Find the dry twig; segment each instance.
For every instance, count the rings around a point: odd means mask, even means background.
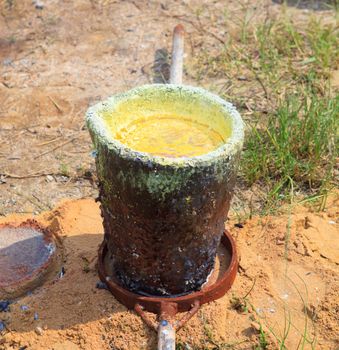
[[[78,135],[76,136],[75,136],[68,140],[62,143],[51,149],[39,154],[38,155],[33,158],[36,159],[51,152],[55,151],[55,150],[60,148],[72,142],[76,139],[82,135]]]
[[[48,95],[48,97],[60,113],[63,113],[63,110],[62,109],[58,104],[52,97]]]
[[[53,172],[47,172],[40,173],[42,172],[33,173],[24,175],[20,175],[9,173],[3,172],[5,173],[1,173],[0,175],[4,176],[6,178],[20,179],[31,178],[44,176],[53,175],[57,175]]]

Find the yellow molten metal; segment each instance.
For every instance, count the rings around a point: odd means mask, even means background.
[[[208,126],[189,119],[180,118],[173,116],[162,115],[153,117],[136,119],[116,133],[115,138],[122,143],[134,150],[160,156],[169,157],[189,157],[198,156],[212,151],[223,144],[225,140],[219,133]]]
[[[163,157],[174,158],[201,156],[215,150],[226,143],[232,132],[231,119],[226,118],[218,105],[209,104],[186,97],[179,94],[173,98],[168,98],[165,94],[155,91],[154,98],[144,98],[138,95],[132,99],[122,101],[116,105],[114,110],[106,110],[101,114],[111,138],[116,140],[133,150]]]

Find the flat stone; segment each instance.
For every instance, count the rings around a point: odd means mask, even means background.
[[[8,225],[0,226],[0,298],[15,298],[38,286],[43,282],[43,278],[49,270],[56,254],[56,246],[51,235],[44,232],[36,223],[32,223],[32,227],[25,223],[23,226],[13,227]]]

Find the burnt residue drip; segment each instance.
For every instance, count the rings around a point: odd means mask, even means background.
[[[214,175],[214,166],[209,167],[181,170],[182,174],[175,189],[167,197],[160,192],[150,193],[147,187],[147,178],[155,174],[175,180],[177,175],[175,169],[110,155],[109,150],[104,147],[98,151],[97,166],[99,170],[101,211],[104,220],[105,238],[111,256],[115,277],[123,287],[139,294],[165,296],[182,295],[200,289],[213,268],[217,249],[224,229],[224,224],[229,207],[234,183],[234,171],[237,161],[232,166],[228,166],[222,179]],[[117,175],[115,169],[121,169]]]
[[[243,139],[243,124],[240,116],[233,106],[220,98],[202,89],[172,84],[168,85],[147,85],[113,97],[89,109],[87,113],[87,123],[97,153],[96,162],[97,172],[100,185],[100,198],[107,248],[111,261],[111,269],[115,277],[124,288],[143,295],[162,296],[182,295],[199,289],[205,282],[213,267],[217,249],[224,230],[224,224],[230,205]],[[154,151],[126,144],[124,136],[128,137],[130,132],[129,126],[141,119],[147,121],[154,116],[173,115],[188,119],[195,125],[206,125],[222,136],[221,141],[201,153],[165,154],[156,149],[157,141]],[[127,134],[121,134],[125,129]]]

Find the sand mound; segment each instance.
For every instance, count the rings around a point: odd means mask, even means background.
[[[310,344],[316,337],[317,349],[335,349],[338,345],[336,338],[339,333],[337,308],[339,291],[335,280],[338,275],[338,238],[335,219],[336,211],[334,207],[325,213],[318,214],[309,212],[306,208],[299,208],[295,214],[276,217],[255,218],[247,222],[243,229],[237,228],[229,221],[228,226],[236,239],[241,256],[239,273],[232,289],[225,297],[202,307],[196,316],[178,332],[178,343],[198,346],[202,349],[215,348],[216,344],[231,344],[238,349],[249,349],[259,342],[259,321],[266,332],[270,348],[276,348],[279,340],[283,338],[286,325],[290,325],[285,342],[287,349],[296,349],[300,341],[305,342],[305,349],[312,348]],[[134,312],[129,311],[115,300],[107,290],[96,289],[98,278],[96,266],[98,247],[104,236],[99,208],[92,198],[65,202],[54,210],[35,217],[40,224],[50,229],[62,248],[62,257],[58,270],[53,272],[45,284],[10,304],[10,312],[0,312],[0,319],[7,325],[0,338],[0,349],[71,349],[156,349],[156,334],[146,326]],[[27,219],[27,216],[13,215],[0,219],[0,223],[11,222],[17,224]],[[241,299],[253,287],[246,299]],[[60,272],[63,267],[64,275],[60,279]]]

